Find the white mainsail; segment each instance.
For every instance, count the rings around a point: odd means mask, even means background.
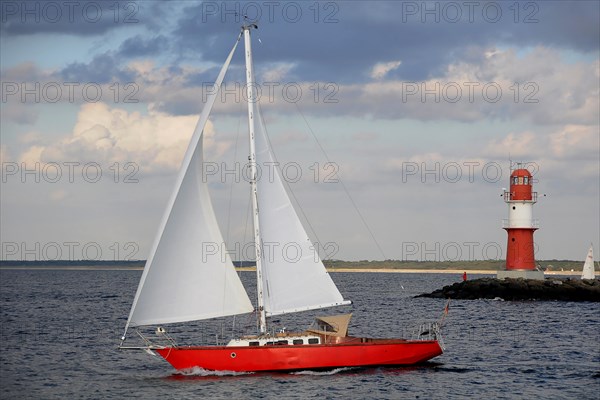
[[[190,321],[253,312],[253,307],[227,253],[222,251],[224,242],[215,217],[206,181],[203,177],[203,130],[239,40],[238,38],[219,74],[213,90],[206,103],[184,157],[175,188],[163,217],[159,230],[139,284],[126,327],[133,326],[161,324]]]
[[[351,304],[351,301],[345,301],[324,266],[318,254],[301,223],[288,196],[277,168],[273,168],[276,164],[270,149],[263,122],[257,109],[256,128],[256,162],[263,172],[257,181],[257,191],[262,251],[263,286],[264,306],[267,315],[275,315],[340,305]]]
[[[593,258],[593,246],[590,246],[586,259],[584,263],[582,274],[582,279],[595,279],[594,261]]]

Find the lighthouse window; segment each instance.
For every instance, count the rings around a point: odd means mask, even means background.
[[[518,178],[516,175],[513,179],[513,184],[516,184],[514,185],[518,184]]]
[[[519,179],[518,184],[522,185],[523,183],[523,177],[519,177]]]
[[[524,184],[527,185],[529,184],[529,178],[530,177],[526,176],[524,178]]]

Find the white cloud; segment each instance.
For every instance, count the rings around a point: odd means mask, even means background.
[[[262,81],[267,82],[280,82],[286,78],[289,73],[296,65],[295,63],[279,63],[262,72]]]
[[[12,162],[12,158],[7,146],[5,145],[0,145],[0,164],[3,163]]]
[[[494,119],[519,118],[543,125],[562,124],[597,125],[597,111],[600,107],[600,90],[596,83],[600,78],[600,61],[566,62],[561,51],[545,47],[537,47],[524,54],[514,49],[473,49],[474,56],[447,65],[443,72],[424,81],[412,82],[389,79],[389,73],[402,65],[400,60],[376,63],[368,73],[375,80],[367,83],[339,84],[325,88],[326,83],[320,83],[317,97],[315,91],[315,82],[296,82],[302,88],[302,97],[299,103],[308,114],[367,115],[386,118],[410,118],[424,120],[476,121],[487,118]],[[207,70],[185,64],[176,69],[157,66],[150,60],[130,62],[125,68],[131,73],[139,91],[132,95],[134,99],[148,104],[149,108],[172,114],[197,114],[201,110],[206,91],[195,77]],[[275,99],[268,99],[262,103],[271,110],[281,111],[290,109],[291,101],[282,98],[282,88],[296,64],[292,63],[269,64],[262,74],[264,81],[281,82],[274,89]],[[4,79],[29,82],[36,79],[42,83],[62,81],[53,72],[43,71],[27,64],[3,72]],[[20,95],[10,96],[3,110],[3,117],[22,123],[32,123],[37,117],[31,104],[20,103]],[[220,97],[215,107],[215,113],[239,113],[243,84],[236,103],[230,100],[223,105]],[[104,101],[113,101],[115,89],[108,84],[101,86]],[[81,90],[75,89],[74,103],[83,102]],[[132,91],[120,86],[120,102]],[[65,87],[60,101],[65,102],[70,100]],[[269,96],[266,88],[262,95]],[[499,98],[495,99],[498,88]]]
[[[483,153],[493,158],[501,158],[515,157],[523,159],[534,159],[541,155],[546,147],[547,143],[547,140],[538,137],[532,132],[527,131],[516,133],[514,132],[508,133],[505,137],[496,139],[496,138],[490,140]]]
[[[564,158],[573,157],[582,158],[582,156],[587,155],[597,158],[600,150],[600,134],[597,127],[577,125],[567,125],[550,136],[550,147],[553,154],[557,157]]]
[[[399,60],[397,61],[392,61],[384,63],[378,63],[374,65],[370,73],[370,77],[374,79],[381,79],[385,77],[389,72],[395,70],[403,63]]]
[[[19,160],[20,163],[24,163],[29,166],[33,165],[41,161],[41,155],[44,150],[43,146],[34,145],[30,147],[20,155]]]
[[[550,164],[557,161],[561,163],[591,160],[598,160],[600,148],[600,137],[597,127],[584,125],[565,125],[553,129],[549,132],[542,131],[537,133],[532,131],[511,132],[503,137],[490,139],[483,151],[484,155],[491,158],[501,158],[510,156],[514,159],[529,160],[545,160]]]
[[[600,91],[596,83],[600,78],[600,62],[565,62],[560,51],[549,48],[539,47],[522,56],[516,50],[494,51],[492,56],[474,57],[475,61],[460,61],[448,65],[443,72],[424,81],[404,81],[384,78],[363,84],[340,85],[337,96],[339,101],[334,112],[339,115],[368,115],[385,118],[410,118],[427,121],[437,120],[468,121],[519,119],[542,125],[566,124],[597,125],[597,111],[600,107]],[[385,76],[385,70],[382,66],[377,76]]]
[[[197,121],[198,116],[174,116],[152,110],[145,114],[110,107],[102,102],[82,105],[73,132],[57,143],[44,144],[38,143],[31,145],[21,156],[21,160],[27,162],[59,162],[64,161],[95,162],[108,165],[118,162],[134,162],[147,171],[166,169],[174,170],[178,168]],[[208,150],[220,154],[226,150],[228,142],[215,144],[212,140],[214,133],[210,120],[205,130]]]

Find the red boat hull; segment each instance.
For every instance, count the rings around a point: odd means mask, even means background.
[[[281,371],[323,369],[343,367],[397,366],[418,364],[444,353],[437,341],[382,340],[381,342],[313,345],[293,346],[295,345],[251,346],[238,347],[233,346],[172,347],[154,350],[179,371],[196,367],[217,371],[254,372],[259,371]]]

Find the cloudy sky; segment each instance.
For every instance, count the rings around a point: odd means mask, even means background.
[[[523,162],[534,174],[539,200],[533,211],[541,226],[535,235],[538,259],[583,259],[591,241],[600,249],[599,3],[594,1],[460,2],[381,1],[277,2],[112,1],[83,2],[2,2],[0,37],[2,94],[1,111],[1,237],[3,259],[146,259],[184,152],[212,82],[238,36],[242,14],[259,21],[253,44],[257,79],[261,92],[261,106],[272,145],[292,197],[313,241],[321,243],[322,256],[350,260],[375,259],[463,260],[504,258],[506,235],[501,226],[508,210],[500,195],[508,185],[511,163]],[[249,187],[244,178],[248,149],[243,93],[243,53],[239,47],[207,129],[206,154],[214,172],[209,176],[214,205],[224,236],[237,259],[249,241],[248,215]]]

